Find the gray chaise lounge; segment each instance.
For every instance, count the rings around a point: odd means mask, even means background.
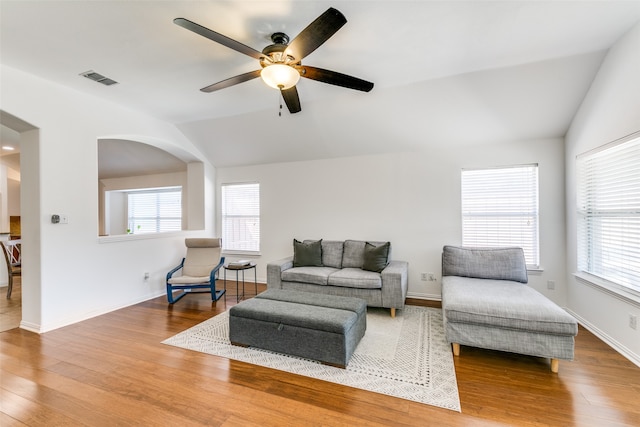
[[[577,321],[560,307],[526,284],[528,279],[524,254],[521,248],[480,249],[444,246],[442,258],[442,304],[446,338],[452,344],[454,356],[458,356],[462,345],[550,358],[552,372],[558,372],[558,359],[572,360],[574,355],[574,338],[578,332]]]

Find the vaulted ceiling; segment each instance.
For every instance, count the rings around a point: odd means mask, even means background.
[[[0,61],[5,65],[148,114],[177,125],[218,166],[291,161],[397,151],[435,149],[442,144],[461,145],[564,136],[607,51],[617,39],[640,21],[640,1],[250,1],[36,1],[0,0]],[[285,110],[279,117],[279,92],[266,86],[259,78],[217,92],[205,93],[198,90],[212,83],[260,68],[257,61],[173,24],[175,17],[184,17],[260,51],[269,43],[272,32],[283,31],[292,38],[330,6],[342,11],[349,22],[302,63],[354,75],[376,84],[369,94],[304,79],[297,84],[303,111],[292,116]],[[105,87],[78,75],[91,69],[119,83]]]

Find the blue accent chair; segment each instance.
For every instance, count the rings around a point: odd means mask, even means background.
[[[210,292],[212,301],[217,301],[226,293],[225,289],[216,290],[216,281],[219,277],[219,270],[224,264],[225,258],[221,256],[221,238],[185,238],[187,253],[180,264],[167,273],[166,279],[167,297],[170,304],[174,303],[184,296],[190,293]],[[174,291],[182,291],[175,296]]]

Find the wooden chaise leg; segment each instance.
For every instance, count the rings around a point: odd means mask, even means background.
[[[553,359],[552,357],[551,362],[551,371],[554,373],[558,373],[559,367],[559,360],[557,359]]]
[[[392,318],[395,318],[396,314],[396,309],[394,308],[390,308],[390,313]]]
[[[452,348],[454,356],[459,356],[460,354],[460,344],[458,343],[452,343]]]

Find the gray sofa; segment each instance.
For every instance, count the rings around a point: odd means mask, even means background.
[[[551,371],[558,372],[558,359],[572,360],[574,355],[574,339],[578,330],[577,321],[563,309],[529,286],[524,253],[521,248],[480,249],[444,246],[442,258],[442,305],[446,339],[452,344],[454,355],[458,356],[462,345],[542,357],[551,358]]]
[[[286,258],[267,263],[267,289],[283,289],[359,298],[365,300],[368,306],[390,308],[391,316],[395,318],[395,310],[404,308],[408,283],[408,263],[404,261],[390,260],[390,242],[369,242],[356,240],[334,241],[326,240],[298,242],[294,240],[294,255]],[[313,252],[320,258],[306,259],[300,262],[302,250],[312,246],[320,249],[320,254]]]

